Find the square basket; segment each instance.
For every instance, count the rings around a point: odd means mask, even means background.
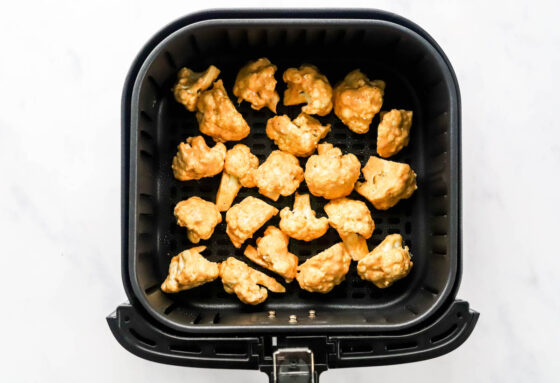
[[[115,313],[114,331],[130,323],[132,315],[166,331],[197,337],[251,336],[262,347],[262,358],[279,346],[267,343],[270,339],[285,335],[328,337],[335,342],[337,356],[343,349],[355,356],[352,336],[385,336],[388,340],[447,320],[444,314],[457,309],[455,298],[461,275],[460,144],[460,95],[453,69],[441,49],[426,32],[402,17],[378,11],[247,11],[207,11],[186,17],[165,28],[148,43],[134,63],[125,84],[123,99],[123,280],[131,305],[120,308],[128,311],[128,322],[118,322]],[[194,195],[214,202],[219,183],[219,176],[181,183],[172,176],[171,164],[177,145],[188,137],[200,135],[195,115],[176,102],[171,91],[179,68],[186,66],[198,72],[213,64],[221,70],[220,76],[230,97],[237,71],[249,61],[266,56],[278,67],[277,80],[287,68],[307,63],[315,64],[334,86],[350,71],[359,68],[371,79],[383,79],[386,83],[383,111],[394,108],[412,110],[414,115],[410,144],[390,160],[409,163],[418,175],[418,189],[412,196],[386,211],[371,210],[377,228],[368,243],[370,250],[388,234],[400,233],[411,250],[414,266],[408,276],[386,289],[379,289],[357,277],[354,263],[344,282],[327,294],[314,294],[301,290],[295,282],[286,285],[286,294],[271,294],[264,304],[249,307],[240,303],[234,295],[226,294],[219,280],[195,289],[175,294],[164,294],[159,287],[166,276],[171,257],[192,246],[184,228],[177,227],[173,214],[175,204]],[[320,120],[333,126],[324,141],[357,155],[363,166],[369,157],[376,154],[377,115],[368,134],[359,135],[352,132],[332,113]],[[251,134],[240,142],[248,145],[262,162],[275,147],[265,134],[266,121],[275,114],[267,110],[253,111],[246,102],[238,107],[251,128]],[[209,240],[199,243],[208,247],[204,254],[209,260],[221,262],[231,255],[250,264],[239,249],[235,249],[225,232],[226,223],[222,222]],[[311,242],[290,241],[289,250],[300,258],[300,263],[341,240],[335,230],[330,229],[325,236]],[[293,205],[293,196],[281,197],[276,203],[259,195],[256,189],[242,188],[234,204],[251,194],[279,208]],[[470,334],[478,316],[466,307],[462,318],[463,334]],[[301,106],[287,107],[279,103],[277,113],[296,117]],[[356,355],[379,354],[367,340]],[[312,206],[319,216],[324,215],[320,199],[312,196]],[[279,224],[276,216],[259,230],[247,244],[261,236],[266,226]],[[286,84],[278,80],[277,91],[282,94]],[[297,315],[297,323],[289,323],[289,315]],[[420,343],[416,340],[410,348],[419,351]],[[246,357],[251,354],[252,346],[242,352]],[[205,349],[198,346],[195,350],[201,356]],[[454,334],[461,329],[455,320]],[[304,182],[298,192],[307,192]],[[349,198],[363,199],[354,192]],[[149,339],[132,328],[140,338]],[[272,309],[276,313],[273,319],[268,314]],[[315,310],[315,316],[308,316],[309,310]]]

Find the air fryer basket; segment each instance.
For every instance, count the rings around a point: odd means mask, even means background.
[[[384,334],[389,340],[432,328],[438,323],[449,323],[448,315],[459,307],[464,311],[453,319],[454,330],[447,335],[467,338],[477,318],[465,303],[453,304],[460,279],[460,98],[453,71],[442,51],[428,35],[417,26],[397,16],[377,11],[336,12],[216,11],[193,15],[172,24],[151,40],[136,61],[126,82],[123,105],[123,280],[132,305],[121,308],[110,320],[114,332],[130,326],[131,317],[145,319],[149,328],[160,328],[157,334],[178,332],[187,336],[224,341],[221,337],[247,335],[263,348],[263,359],[276,346],[266,343],[282,334],[329,335],[329,339],[352,355],[361,355],[362,365],[370,364],[365,357],[369,353],[382,354],[373,347],[359,348],[347,340],[360,334],[374,337]],[[163,294],[159,287],[165,277],[171,257],[190,246],[185,230],[176,225],[172,208],[179,201],[195,195],[214,202],[219,182],[219,176],[183,183],[174,179],[170,163],[179,142],[200,134],[195,116],[175,101],[170,90],[179,68],[186,66],[200,72],[212,63],[219,68],[230,97],[236,73],[245,63],[259,57],[268,57],[277,67],[278,91],[284,91],[281,74],[285,69],[307,63],[317,65],[333,84],[358,67],[371,78],[385,80],[387,85],[383,109],[400,108],[414,111],[411,143],[393,160],[409,163],[418,175],[418,189],[411,198],[386,211],[371,210],[377,228],[368,243],[371,249],[389,233],[401,233],[413,254],[414,267],[408,277],[383,290],[361,280],[356,274],[354,264],[344,282],[327,295],[312,294],[299,289],[296,283],[288,284],[286,294],[271,294],[265,303],[255,307],[246,306],[224,291],[219,281],[180,294]],[[325,141],[358,156],[363,165],[376,151],[376,117],[368,135],[353,134],[332,114],[320,120],[333,126]],[[275,148],[264,132],[266,122],[273,114],[267,110],[255,111],[243,102],[238,108],[251,127],[251,135],[243,140],[262,161]],[[204,255],[214,261],[221,261],[232,255],[249,263],[231,244],[222,222],[211,239],[200,243],[208,247]],[[308,243],[291,240],[290,251],[298,255],[301,262],[340,240],[336,232],[331,228],[326,236]],[[280,208],[293,205],[293,195],[273,203],[252,189],[242,188],[235,203],[252,194]],[[128,341],[120,341],[131,350],[130,335],[144,345],[158,346],[136,330],[130,329]],[[278,114],[297,115],[301,106],[287,107],[279,104]],[[200,356],[208,349],[197,347],[192,350],[186,348],[182,355]],[[312,197],[312,205],[319,215],[324,215],[319,198]],[[267,223],[248,243],[260,236],[267,225],[279,223],[277,217]],[[413,347],[419,356],[423,343],[416,340]],[[298,315],[297,324],[287,322],[289,315]],[[251,341],[242,355],[252,355]],[[174,346],[165,343],[166,351],[172,354]],[[236,366],[223,362],[222,367],[254,368]],[[317,316],[310,318],[306,313],[314,309]],[[181,364],[170,357],[162,362]],[[271,309],[277,313],[273,319],[267,314]],[[117,313],[125,311],[123,318],[117,320]],[[395,352],[403,348],[389,348],[384,351]],[[413,360],[402,358],[387,363]],[[302,344],[292,341],[286,346]],[[363,199],[354,193],[349,197]],[[303,183],[300,192],[307,191]]]

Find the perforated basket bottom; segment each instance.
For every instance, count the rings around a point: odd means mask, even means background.
[[[177,226],[172,212],[176,203],[192,196],[197,196],[210,201],[215,201],[221,175],[196,181],[182,182],[172,178],[171,161],[176,151],[177,145],[188,137],[200,134],[194,114],[189,112],[174,100],[170,92],[162,100],[160,109],[158,175],[158,200],[161,204],[157,228],[159,249],[157,250],[161,279],[165,277],[171,256],[193,246],[187,238],[185,229]],[[422,260],[416,257],[415,228],[413,211],[416,195],[387,211],[377,211],[362,197],[354,192],[348,197],[366,201],[372,212],[376,228],[374,234],[367,244],[371,250],[388,234],[400,233],[412,252],[415,265],[411,274],[404,280],[387,289],[382,290],[358,278],[354,261],[344,282],[327,295],[312,294],[300,289],[296,281],[288,285],[286,294],[270,294],[265,308],[300,307],[313,307],[318,304],[336,307],[363,305],[371,306],[375,302],[387,302],[387,296],[399,297],[415,279],[416,271],[422,267]],[[417,132],[421,127],[421,116],[417,103],[404,80],[383,67],[373,68],[369,65],[368,72],[388,83],[382,110],[394,108],[413,110],[415,116],[411,136],[411,145],[390,160],[409,163],[419,174],[419,188],[422,189],[422,169],[418,148],[420,144]],[[323,141],[331,143],[346,153],[351,152],[357,155],[363,166],[369,157],[376,154],[376,128],[379,122],[379,116],[375,117],[369,133],[364,135],[353,134],[333,113],[319,119],[324,123],[330,123],[332,130]],[[279,215],[267,222],[241,249],[235,249],[225,231],[226,226],[224,213],[224,222],[217,226],[212,239],[199,243],[208,247],[204,254],[208,259],[218,262],[233,256],[270,275],[275,275],[255,265],[242,255],[245,245],[254,243],[268,225],[278,226]],[[262,163],[270,153],[277,148],[265,133],[266,121],[275,114],[265,109],[258,111],[251,109],[248,103],[244,102],[238,108],[251,127],[251,134],[241,142],[249,146]],[[204,305],[238,306],[237,298],[224,292],[218,281],[200,288],[178,294],[176,299],[189,305]],[[325,236],[311,242],[290,240],[289,250],[300,258],[300,263],[341,240],[332,227]],[[276,203],[259,194],[256,188],[243,188],[233,203],[237,203],[247,196],[257,197],[281,209],[286,206],[293,207],[293,196],[281,197]],[[240,68],[239,61],[214,63],[223,69],[221,77],[230,96],[236,69]],[[332,63],[312,60],[333,82],[344,77],[340,70],[335,75],[330,69],[334,67]],[[327,200],[311,196],[311,203],[318,216],[325,216],[323,207]],[[287,114],[294,119],[302,106],[286,107],[279,103],[278,114]],[[272,60],[280,68],[276,76],[295,62]],[[340,65],[344,72],[358,67],[365,67],[354,61]],[[298,193],[308,193],[306,185],[302,181]],[[278,87],[281,95],[285,86],[280,80]],[[304,169],[307,158],[302,158],[299,162]],[[208,145],[214,145],[213,141],[206,136]],[[236,144],[229,142],[228,149]],[[166,88],[171,88],[171,81]]]

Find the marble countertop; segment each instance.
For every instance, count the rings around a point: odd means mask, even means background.
[[[265,382],[265,375],[256,372],[182,368],[149,363],[125,351],[113,338],[103,318],[126,299],[120,277],[120,96],[124,77],[136,53],[154,32],[181,15],[203,8],[185,1],[153,2],[133,0],[88,2],[9,2],[0,13],[0,45],[4,51],[0,63],[0,167],[1,181],[0,216],[3,254],[0,258],[4,296],[0,380],[7,382],[97,382],[101,381],[148,382]],[[442,46],[456,70],[462,93],[463,110],[464,272],[458,297],[466,299],[482,314],[475,331],[465,344],[452,353],[430,361],[388,367],[333,370],[323,375],[322,382],[414,381],[419,382],[559,382],[558,353],[560,346],[560,284],[556,269],[560,267],[559,238],[560,134],[556,113],[560,108],[560,51],[559,2],[523,1],[494,2],[486,1],[347,1],[343,4],[356,7],[374,6],[401,14],[425,28]],[[338,6],[339,1],[237,1],[236,6]],[[226,7],[227,1],[206,0],[203,7]]]

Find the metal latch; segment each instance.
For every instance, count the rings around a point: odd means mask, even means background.
[[[307,348],[286,348],[277,350],[273,354],[274,383],[314,383],[315,381],[314,359],[313,352]]]

